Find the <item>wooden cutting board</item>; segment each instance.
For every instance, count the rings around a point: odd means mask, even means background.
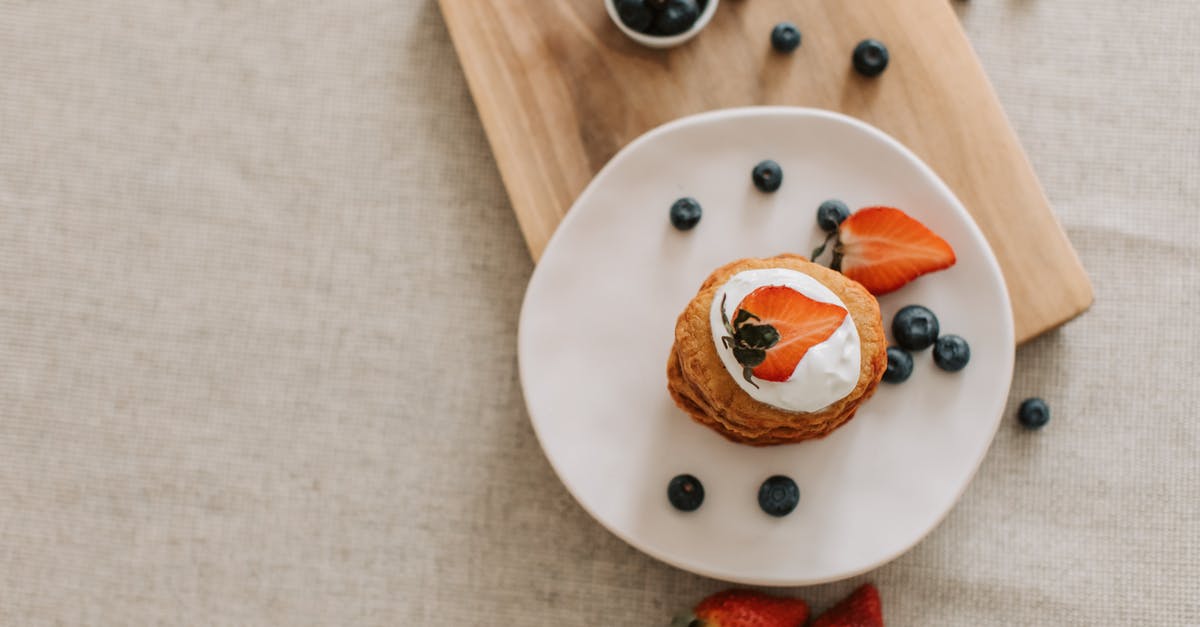
[[[440,4],[523,234],[536,260],[564,214],[594,175],[619,149],[647,130],[678,117],[713,109],[759,104],[799,105],[837,110],[876,125],[910,147],[948,183],[978,222],[1000,262],[1012,300],[1018,342],[1025,341],[1082,313],[1092,303],[1092,288],[947,0],[722,0],[713,21],[695,40],[669,51],[647,49],[626,38],[611,22],[601,0],[440,0]],[[855,43],[870,36],[884,41],[891,52],[891,65],[877,79],[865,79],[853,72],[849,59]],[[769,45],[770,28],[782,19],[797,23],[803,34],[803,45],[792,55],[776,54]]]

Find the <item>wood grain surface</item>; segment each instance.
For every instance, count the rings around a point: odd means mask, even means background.
[[[711,24],[693,41],[668,51],[647,49],[626,38],[610,21],[602,0],[439,0],[443,12],[523,234],[536,260],[564,214],[593,176],[619,149],[647,130],[678,117],[713,109],[760,104],[798,105],[837,110],[872,123],[910,147],[946,181],[974,216],[1000,260],[1012,300],[1018,342],[1025,341],[1082,313],[1092,303],[1092,288],[947,0],[723,0]],[[893,58],[887,72],[875,79],[860,78],[851,68],[850,55],[855,43],[870,36],[886,42]],[[782,19],[797,23],[803,34],[803,45],[790,56],[774,52],[769,45],[770,28]]]

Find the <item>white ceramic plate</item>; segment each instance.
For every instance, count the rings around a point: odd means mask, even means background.
[[[647,133],[615,156],[578,199],[550,242],[528,286],[519,329],[520,372],[531,420],[545,453],[568,490],[597,521],[636,548],[677,567],[716,578],[758,585],[807,585],[854,576],[900,556],[934,528],[961,495],[987,451],[1003,410],[1012,375],[1014,339],[1010,305],[999,267],[979,229],[944,183],[907,149],[877,129],[836,113],[796,108],[747,108],[712,112],[678,120]],[[815,223],[815,208],[826,198],[841,198],[853,208],[879,204],[901,207],[950,242],[959,260],[950,270],[925,276],[880,300],[886,328],[899,307],[917,302],[938,314],[943,332],[962,335],[971,344],[971,363],[954,375],[935,368],[928,350],[915,355],[915,372],[904,385],[884,385],[849,424],[820,440],[763,449],[734,444],[690,420],[668,397],[665,374],[676,318],[712,269],[737,258],[792,252],[808,255],[822,237]],[[803,493],[799,507],[787,517],[771,518],[757,506],[758,485],[773,473],[794,477]],[[665,498],[667,482],[680,472],[698,476],[707,491],[703,506],[693,514],[676,512]],[[683,195],[699,199],[704,217],[693,231],[679,232],[668,222],[669,205]],[[783,187],[775,194],[758,193],[750,181],[751,167],[766,157],[781,163]]]

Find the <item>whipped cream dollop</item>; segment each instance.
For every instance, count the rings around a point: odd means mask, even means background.
[[[813,412],[824,408],[848,395],[855,387],[859,378],[861,356],[860,339],[852,317],[842,300],[828,288],[807,274],[785,268],[770,268],[744,271],[736,274],[718,289],[713,299],[710,316],[713,340],[723,364],[740,387],[754,399],[783,410],[798,412]],[[754,290],[765,286],[782,286],[790,288],[813,300],[836,305],[847,310],[847,315],[837,330],[825,341],[809,349],[786,381],[776,382],[754,378],[757,388],[743,378],[743,369],[733,356],[732,351],[724,346],[721,337],[728,335],[722,319],[721,305],[724,299],[727,317],[732,320],[739,303]]]

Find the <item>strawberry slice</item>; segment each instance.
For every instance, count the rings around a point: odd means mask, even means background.
[[[811,627],[884,627],[882,616],[881,600],[877,589],[871,584],[867,583],[858,588],[852,594],[818,617]]]
[[[764,286],[756,289],[744,298],[738,306],[738,310],[748,312],[753,318],[752,323],[756,325],[770,325],[778,334],[778,341],[767,349],[765,360],[751,369],[754,376],[767,381],[782,382],[789,379],[797,365],[810,348],[827,340],[838,328],[848,314],[847,310],[839,306],[814,300],[789,287],[781,286]]]
[[[893,291],[922,275],[950,267],[956,262],[955,253],[949,244],[918,221],[898,209],[887,207],[870,207],[855,212],[840,225],[838,235],[841,273],[858,282],[874,295],[882,295]]]

